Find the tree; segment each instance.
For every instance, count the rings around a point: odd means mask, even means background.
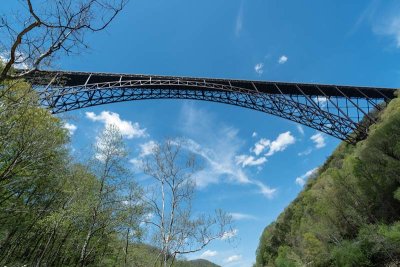
[[[125,166],[127,154],[122,137],[118,129],[114,126],[110,126],[105,128],[101,135],[97,138],[97,142],[95,146],[95,153],[93,161],[91,165],[93,173],[95,173],[99,180],[98,188],[94,193],[91,210],[91,218],[89,222],[86,236],[82,245],[79,262],[80,266],[86,266],[88,261],[87,259],[91,251],[89,248],[91,240],[97,235],[97,243],[103,243],[107,242],[103,238],[107,232],[113,232],[114,228],[118,226],[121,209],[121,205],[127,205],[128,210],[132,212],[128,217],[131,226],[134,223],[133,216],[136,193],[135,195],[133,187],[129,193],[128,198],[128,203],[123,202],[127,200],[121,198],[120,191],[123,179],[129,174]]]
[[[126,181],[125,186],[126,184],[127,194],[123,198],[123,205],[124,209],[121,213],[122,219],[122,227],[121,231],[124,236],[124,244],[123,249],[124,253],[123,262],[124,267],[128,267],[128,263],[130,248],[130,244],[141,239],[143,232],[140,226],[144,216],[148,210],[145,204],[141,201],[143,193],[143,190],[133,181]]]
[[[197,168],[195,156],[184,152],[180,143],[172,140],[166,140],[163,144],[159,144],[155,146],[151,154],[144,160],[143,167],[145,173],[154,179],[154,184],[144,201],[150,206],[152,214],[146,222],[155,227],[154,236],[154,240],[161,250],[160,254],[162,266],[172,265],[177,256],[199,251],[214,240],[222,238],[228,231],[232,231],[231,226],[231,217],[222,211],[217,209],[214,215],[204,215],[195,216],[192,212],[192,202],[195,191],[195,184],[193,176]]]
[[[355,146],[343,143],[339,146],[333,154],[318,171],[318,177],[309,182],[302,192],[298,196],[273,223],[264,230],[257,253],[257,266],[287,265],[295,259],[294,255],[299,255],[302,265],[320,266],[399,266],[400,252],[400,229],[399,225],[400,211],[399,201],[400,197],[399,189],[400,183],[400,98],[392,100],[386,108],[378,114],[379,118],[378,123],[371,126],[368,138]]]
[[[61,53],[68,55],[78,52],[88,47],[85,41],[87,32],[97,32],[105,29],[125,6],[128,0],[82,0],[78,1],[70,0],[61,0],[57,1],[49,0],[34,1],[28,0],[21,1],[25,8],[20,10],[18,16],[9,16],[9,14],[0,17],[0,54],[5,60],[4,66],[0,71],[0,82],[9,79],[21,78],[26,75],[38,69],[42,66],[48,66],[52,64],[55,56]],[[19,66],[25,69],[21,72],[15,73],[12,69]]]

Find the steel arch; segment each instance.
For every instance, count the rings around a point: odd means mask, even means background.
[[[267,82],[202,78],[120,74],[71,72],[51,71],[37,71],[26,79],[39,90],[40,104],[48,108],[55,114],[87,107],[117,102],[150,99],[189,99],[209,101],[228,104],[256,110],[284,118],[304,125],[351,143],[366,137],[368,133],[368,125],[375,122],[375,118],[371,115],[371,111],[382,108],[384,104],[394,98],[395,89],[294,83]]]

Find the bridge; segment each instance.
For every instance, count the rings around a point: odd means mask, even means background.
[[[375,113],[385,107],[388,102],[395,97],[395,89],[384,88],[294,83],[202,78],[165,76],[125,74],[54,71],[35,71],[25,78],[39,92],[40,104],[49,109],[55,114],[87,107],[126,101],[152,99],[187,99],[202,100],[223,103],[248,108],[281,117],[315,129],[350,143],[354,143],[365,138],[368,134],[368,126],[376,121]]]

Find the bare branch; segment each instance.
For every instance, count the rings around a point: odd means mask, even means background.
[[[161,145],[158,145],[148,157],[143,166],[145,173],[153,178],[157,186],[153,188],[160,190],[157,194],[155,191],[150,198],[145,200],[157,216],[154,216],[150,224],[156,226],[154,238],[159,242],[163,266],[171,265],[178,254],[187,254],[199,251],[205,247],[214,240],[222,238],[231,224],[231,218],[221,211],[217,211],[214,216],[210,216],[203,215],[193,216],[192,209],[192,202],[195,191],[195,184],[192,177],[197,168],[196,160],[190,153],[186,153],[181,147],[180,143],[176,141],[168,140]],[[168,260],[172,259],[172,263]]]
[[[85,0],[77,2],[69,0],[61,0],[57,1],[43,0],[41,5],[33,6],[32,0],[25,0],[26,9],[27,11],[23,16],[19,16],[12,22],[8,21],[5,17],[0,17],[0,35],[2,40],[0,44],[0,54],[6,57],[6,61],[3,68],[0,71],[0,82],[6,79],[14,79],[21,78],[40,68],[45,65],[51,65],[53,57],[57,54],[63,53],[68,56],[73,53],[78,53],[83,49],[89,48],[84,39],[88,32],[96,32],[101,31],[108,27],[125,6],[128,0]],[[13,71],[19,64],[24,64],[22,72],[14,73]],[[15,31],[14,28],[21,28]]]

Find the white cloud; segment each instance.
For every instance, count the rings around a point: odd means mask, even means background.
[[[253,132],[252,136],[253,138],[257,137],[258,133],[257,135],[257,132]]]
[[[295,183],[301,186],[304,186],[305,182],[305,180],[299,177],[297,177],[295,181]]]
[[[308,171],[304,174],[301,176],[296,178],[295,183],[301,186],[305,186],[303,185],[307,182],[305,181],[318,170],[318,168],[314,168],[314,169]]]
[[[252,156],[248,155],[238,155],[240,156],[236,156],[236,163],[240,165],[241,163],[242,167],[251,166],[256,166],[264,164],[268,160],[264,157],[256,158]]]
[[[231,256],[226,259],[225,260],[226,263],[229,263],[236,262],[242,259],[242,255],[233,255]]]
[[[137,157],[131,159],[130,162],[134,167],[136,170],[140,170],[143,164],[143,160],[146,156],[150,155],[157,146],[158,144],[153,140],[151,140],[147,142],[139,145],[140,149],[140,151]]]
[[[77,130],[77,126],[73,124],[69,123],[65,123],[63,127],[64,128],[68,130],[71,136],[72,135],[73,135],[76,130]]]
[[[259,155],[267,149],[268,149],[268,151],[265,155],[266,157],[271,156],[277,152],[284,151],[289,145],[294,144],[296,140],[289,130],[288,132],[281,133],[277,138],[276,140],[272,141],[268,139],[262,138],[258,141],[250,151],[254,153],[254,154],[258,156]]]
[[[316,148],[318,149],[322,148],[326,146],[325,138],[323,134],[321,133],[317,133],[310,137],[310,138],[314,143]]]
[[[217,251],[207,250],[203,252],[200,256],[200,258],[209,258],[214,257],[219,254],[218,253]]]
[[[207,163],[205,168],[194,175],[196,181],[196,185],[200,188],[204,188],[210,184],[215,184],[221,182],[221,178],[225,178],[224,182],[242,184],[254,185],[258,187],[261,194],[268,198],[272,198],[277,190],[270,187],[261,182],[254,179],[250,179],[246,173],[241,167],[237,167],[236,156],[235,157],[236,150],[232,155],[229,151],[229,148],[224,145],[220,145],[214,149],[203,147],[191,139],[185,139],[182,145],[182,147],[202,157]],[[227,148],[225,150],[221,147]]]
[[[270,146],[271,145],[271,141],[267,139],[263,138],[262,138],[255,144],[253,149],[251,151],[258,156],[259,155],[265,150],[265,148]]]
[[[299,124],[295,125],[297,126],[297,129],[301,135],[304,135],[304,128]]]
[[[123,136],[129,139],[143,137],[147,136],[146,129],[142,129],[137,122],[133,123],[130,121],[126,121],[121,119],[119,114],[117,113],[106,111],[102,111],[98,116],[93,112],[86,112],[86,117],[93,121],[97,121],[102,122],[105,126],[109,126],[113,125],[118,128],[118,129]]]
[[[327,103],[328,99],[325,97],[319,96],[317,96],[313,98],[314,102],[316,102],[319,106],[324,107],[328,104]]]
[[[264,63],[257,63],[254,67],[255,72],[260,75],[264,72]]]
[[[284,64],[288,61],[288,57],[284,55],[283,55],[279,58],[278,63],[280,64]]]
[[[15,62],[13,65],[14,68],[21,69],[28,69],[29,67],[28,63],[27,62],[28,59],[27,58],[23,53],[16,51],[15,56]],[[10,53],[6,53],[2,52],[4,53],[0,53],[0,61],[2,61],[4,63],[8,62],[10,59]]]
[[[184,138],[180,140],[182,143],[182,148],[187,150],[197,155],[202,161],[203,168],[194,175],[197,187],[201,189],[213,184],[223,183],[232,184],[252,185],[258,187],[259,193],[270,198],[272,197],[275,189],[269,187],[263,183],[252,178],[250,178],[248,174],[241,166],[237,165],[237,157],[242,149],[245,142],[238,137],[238,130],[234,128],[221,125],[217,131],[215,129],[216,122],[212,114],[210,114],[200,109],[194,108],[192,104],[187,104],[183,106],[181,114],[181,127],[184,136],[189,136],[192,138]]]
[[[267,147],[268,150],[265,156],[257,157],[250,155],[237,155],[242,143],[237,136],[237,129],[222,127],[220,133],[216,132],[210,128],[210,130],[206,129],[211,127],[212,123],[208,118],[207,122],[210,126],[203,125],[203,129],[194,132],[203,134],[206,145],[202,145],[190,138],[181,139],[182,147],[199,156],[205,161],[205,167],[194,175],[196,184],[199,188],[203,188],[211,184],[216,184],[222,182],[241,184],[254,185],[258,187],[260,193],[267,198],[273,198],[278,190],[269,186],[258,180],[249,178],[243,168],[247,166],[259,166],[267,162],[267,157],[284,150],[290,145],[295,143],[295,139],[289,131],[281,134],[273,141],[265,139],[260,139],[251,151],[259,156]],[[188,116],[191,127],[188,125],[182,128],[192,131],[196,128],[194,116],[199,116],[200,124],[204,124],[201,120],[207,116],[201,113],[194,115],[197,112],[188,110],[182,113]]]
[[[290,131],[284,133],[282,133],[278,136],[276,140],[272,141],[269,147],[269,149],[268,153],[264,154],[267,156],[271,156],[277,152],[283,151],[290,145],[295,143],[296,139],[292,136]]]
[[[241,213],[229,213],[229,214],[232,218],[232,219],[237,221],[240,220],[255,220],[256,218],[255,216],[247,214]]]
[[[239,231],[237,230],[239,229],[233,229],[233,230],[225,232],[223,234],[221,238],[221,240],[224,240],[231,239],[237,236]]]
[[[182,139],[182,147],[199,156],[206,161],[206,165],[204,169],[200,171],[195,174],[196,185],[201,188],[205,187],[213,183],[220,183],[220,177],[227,177],[227,182],[232,182],[242,184],[250,184],[251,182],[245,173],[240,167],[236,167],[236,164],[234,160],[235,156],[236,149],[229,151],[228,144],[224,143],[221,143],[214,149],[207,148],[202,146],[193,140],[191,139]],[[225,155],[223,147],[227,149]]]
[[[143,157],[152,154],[152,153],[157,146],[158,145],[155,141],[151,140],[147,142],[139,145],[140,149],[141,147],[140,157]]]

